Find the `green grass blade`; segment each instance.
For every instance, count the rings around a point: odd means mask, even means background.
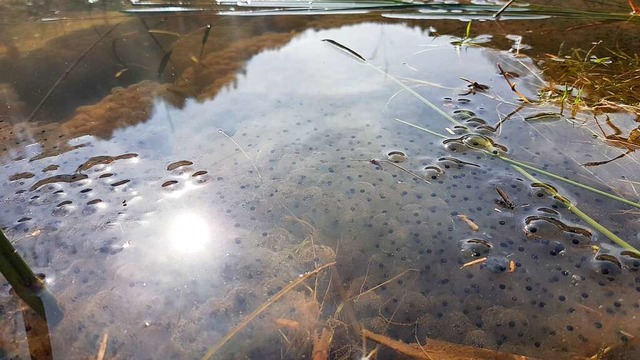
[[[638,255],[640,255],[640,251],[631,245],[600,224],[581,210],[574,204],[556,191],[552,189],[551,194],[555,199],[563,199],[559,201],[568,208],[567,209],[573,213],[586,223],[604,235],[612,241],[625,249],[633,252]],[[513,168],[524,176],[533,183],[537,183],[540,181],[519,166],[511,163],[512,168]],[[550,191],[548,187],[546,191]]]
[[[519,166],[549,177],[581,188],[606,197],[640,209],[640,203],[632,201],[616,195],[595,188],[570,179],[565,178],[550,172],[546,171],[534,166],[515,160],[502,156],[498,155],[497,157],[504,161],[513,165]],[[493,153],[489,155],[495,156]]]
[[[462,126],[462,124],[436,106],[414,90],[395,77],[389,74],[385,71],[372,64],[359,54],[353,50],[342,44],[331,39],[322,39],[326,42],[338,49],[349,54],[353,58],[357,59],[359,61],[364,63],[394,82],[406,91],[410,93],[426,105],[435,111],[453,124],[458,126]]]

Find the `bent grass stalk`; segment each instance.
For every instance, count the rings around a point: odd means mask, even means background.
[[[64,314],[52,293],[47,289],[43,280],[36,276],[25,260],[19,254],[11,242],[0,229],[0,272],[11,286],[16,295],[21,299],[51,327],[56,326],[62,319]]]
[[[575,186],[609,198],[623,203],[640,209],[640,203],[632,201],[616,195],[595,188],[570,179],[565,178],[550,172],[541,169],[532,165],[500,155],[489,154],[513,165],[518,166],[522,168],[525,168],[538,173],[552,178]]]
[[[525,168],[550,177],[621,202],[635,207],[640,208],[640,203],[635,202],[594,188],[576,181],[564,178],[558,175],[545,171],[534,166],[523,163],[492,152],[480,147],[475,149],[480,150],[491,156],[495,157],[508,163],[517,171],[531,181],[539,183],[541,182],[522,168]],[[367,65],[388,78],[419,99],[420,101],[435,111],[453,124],[462,126],[462,124],[449,115],[405,84],[385,71],[372,64],[359,54],[345,46],[331,39],[324,39],[324,41],[354,57],[357,60]],[[605,227],[598,223],[556,191],[553,197],[557,199],[562,199],[561,201],[570,211],[618,245],[628,250],[640,255],[640,251],[623,240]],[[400,119],[394,119],[394,120],[417,129],[439,137],[446,137],[446,136],[425,128]]]
[[[632,252],[640,256],[640,251],[631,245],[600,224],[581,210],[566,198],[553,189],[546,188],[550,195],[554,198],[562,203],[569,210],[592,227],[623,248]],[[513,168],[524,176],[533,183],[540,182],[537,179],[519,166],[511,163],[512,168]]]
[[[363,57],[354,51],[343,45],[331,39],[323,39],[323,41],[344,52],[358,61],[365,64],[386,77],[400,86],[406,91],[410,93],[426,105],[451,122],[456,125],[462,126],[462,124],[422,96],[410,87],[405,84],[395,77],[389,74],[385,71],[377,67],[369,62]]]
[[[218,129],[218,132],[226,137],[235,144],[248,160],[249,161],[256,172],[260,180],[261,182],[262,180],[262,176],[255,163],[254,162],[246,152],[234,139],[221,129]]]
[[[640,204],[631,201],[605,192],[569,179],[566,179],[552,173],[542,170],[530,165],[506,157],[492,152],[482,147],[478,147],[474,148],[483,151],[484,153],[502,160],[510,164],[512,168],[520,173],[533,183],[540,183],[540,181],[522,168],[524,167],[556,179],[561,180],[584,189],[589,190],[608,197],[639,208]],[[640,256],[640,251],[628,243],[600,224],[555,190],[549,190],[552,197],[559,201],[570,211],[612,241],[625,249],[633,252]],[[436,133],[432,131],[399,119],[393,119],[431,134],[446,138],[446,136]]]
[[[282,289],[275,295],[251,313],[241,322],[230,331],[221,339],[203,356],[202,360],[208,360],[228,342],[232,338],[239,332],[245,328],[251,321],[267,309],[267,308],[280,299],[287,293],[313,276],[318,274],[325,269],[335,265],[337,262],[330,262],[311,271],[301,275]]]

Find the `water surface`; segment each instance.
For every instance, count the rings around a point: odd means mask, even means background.
[[[337,273],[327,272],[291,292],[230,341],[216,356],[229,359],[241,353],[250,358],[296,358],[311,353],[311,336],[325,326],[336,330],[330,358],[353,358],[361,348],[361,339],[348,331],[349,322],[408,343],[426,337],[539,358],[589,357],[610,346],[621,347],[637,335],[639,259],[611,242],[506,163],[471,146],[464,132],[392,80],[398,79],[473,132],[493,140],[504,155],[637,201],[634,182],[638,158],[634,153],[604,166],[586,169],[581,164],[613,157],[621,152],[592,137],[597,128],[586,111],[575,122],[556,118],[526,122],[525,117],[560,110],[550,105],[529,105],[509,116],[523,104],[497,69],[500,63],[520,92],[534,101],[546,80],[531,58],[496,48],[457,45],[466,23],[442,22],[457,31],[446,34],[437,28],[440,23],[410,23],[366,15],[355,17],[302,18],[298,17],[219,18],[200,58],[203,27],[213,19],[204,17],[118,18],[47,42],[22,54],[53,81],[86,46],[79,46],[60,64],[47,69],[39,58],[56,49],[52,44],[86,36],[88,46],[118,21],[123,23],[104,41],[84,60],[42,108],[27,122],[43,93],[7,75],[4,96],[21,109],[2,113],[2,228],[35,271],[42,272],[66,315],[51,332],[54,358],[95,357],[101,338],[108,333],[107,358],[200,358],[237,323],[301,274],[336,260]],[[533,172],[540,181],[554,186],[578,207],[631,244],[638,244],[639,224],[631,207]],[[2,291],[3,357],[27,356],[24,327],[6,284]],[[140,21],[186,35],[169,41],[159,34],[162,51]],[[333,39],[357,51],[374,68],[336,49],[323,39]],[[611,114],[612,120],[629,130],[633,120],[628,114]],[[168,48],[172,57],[159,80],[155,75]],[[462,78],[489,86],[474,94]],[[444,139],[394,120],[406,121],[444,135]],[[296,328],[282,327],[282,318],[299,322]],[[486,263],[462,266],[486,255]],[[349,315],[340,312],[346,301],[352,308]],[[108,51],[124,42],[126,51]],[[336,291],[331,282],[340,283],[344,293]],[[33,69],[14,61],[15,68]]]

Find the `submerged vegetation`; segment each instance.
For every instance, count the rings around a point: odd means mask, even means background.
[[[541,96],[545,99],[558,102],[571,111],[571,115],[575,116],[576,112],[583,109],[590,109],[598,113],[621,111],[631,112],[640,117],[640,97],[636,89],[640,89],[640,58],[637,53],[628,54],[623,51],[606,48],[606,44],[599,42],[591,46],[588,50],[578,49],[572,49],[565,55],[562,51],[556,55],[549,55],[543,66],[549,81],[548,87],[541,89]]]

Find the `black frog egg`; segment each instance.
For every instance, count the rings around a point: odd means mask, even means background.
[[[445,172],[443,169],[438,166],[434,165],[428,165],[430,166],[425,166],[422,171],[424,175],[427,179],[435,180],[443,176]]]
[[[615,256],[611,254],[597,254],[593,259],[591,263],[592,267],[597,273],[602,275],[609,280],[612,280],[622,272],[623,266],[622,262]]]
[[[510,263],[509,259],[504,256],[493,256],[488,258],[485,264],[485,268],[489,271],[494,273],[498,273],[505,272],[509,267]]]

